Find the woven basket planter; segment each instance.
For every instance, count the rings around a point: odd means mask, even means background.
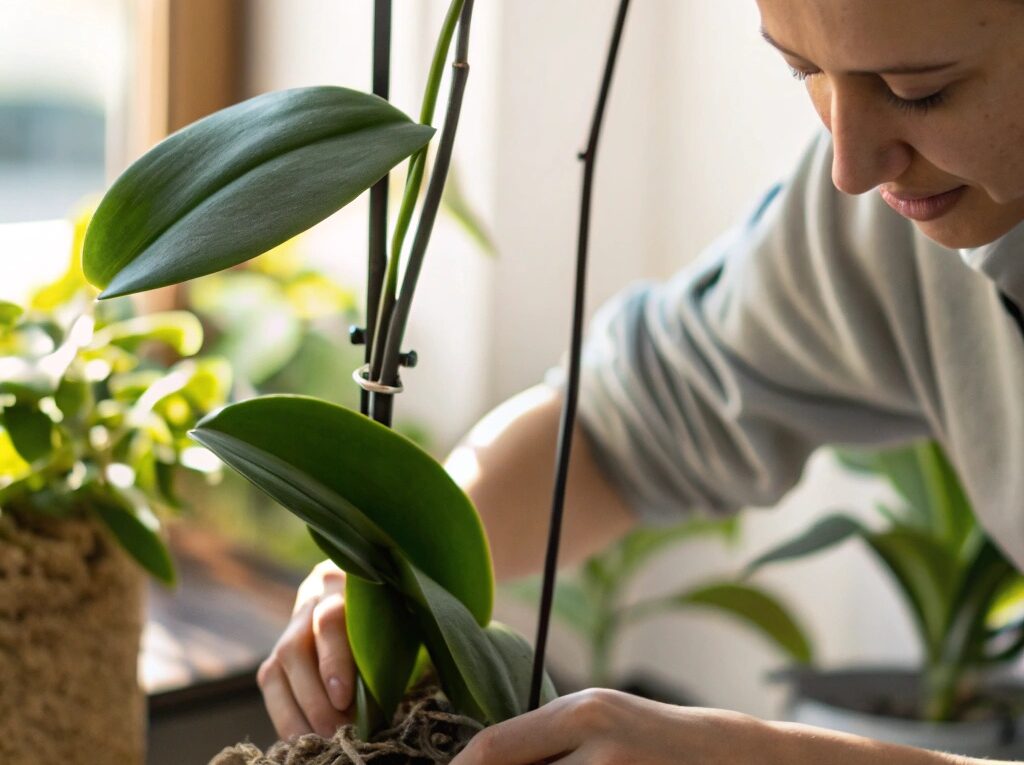
[[[144,699],[137,682],[137,666],[142,622],[143,574],[101,528],[87,519],[60,519],[0,513],[0,764],[17,765],[57,762],[67,765],[106,762],[122,765],[141,765],[144,751]]]

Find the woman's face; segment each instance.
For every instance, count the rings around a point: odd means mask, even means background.
[[[926,236],[950,248],[976,247],[991,242],[1024,220],[1024,0],[759,0],[764,36],[776,47],[799,79],[804,79],[809,94],[834,143],[833,181],[838,189],[851,195],[876,190],[898,212],[911,219]]]

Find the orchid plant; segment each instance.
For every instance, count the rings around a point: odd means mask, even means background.
[[[434,458],[388,427],[391,396],[398,390],[399,351],[411,301],[446,179],[468,67],[465,63],[473,0],[452,0],[442,25],[418,121],[412,119],[381,97],[332,85],[265,94],[210,115],[167,138],[132,165],[110,188],[97,209],[85,239],[84,271],[104,299],[169,285],[227,269],[255,257],[311,227],[380,182],[399,163],[408,159],[408,172],[377,301],[369,301],[375,316],[365,332],[369,361],[357,378],[370,393],[372,417],[316,398],[286,395],[262,396],[232,404],[202,420],[191,435],[307,524],[314,540],[347,574],[345,620],[358,674],[357,701],[359,726],[366,735],[386,722],[428,658],[455,709],[490,724],[526,711],[533,651],[525,639],[491,620],[494,586],[489,548],[475,507]],[[420,196],[440,82],[458,29],[447,115],[425,195]],[[405,243],[418,203],[418,224],[406,258]],[[398,282],[401,262],[405,265],[401,291]]]

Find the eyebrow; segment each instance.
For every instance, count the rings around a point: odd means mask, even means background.
[[[846,73],[855,75],[878,74],[898,75],[931,73],[944,70],[954,66],[959,62],[953,61],[927,64],[905,64],[887,67],[877,70],[852,70]],[[772,46],[781,52],[803,61],[808,61],[805,57],[785,47],[775,40],[765,29],[761,28],[760,32],[763,39]]]

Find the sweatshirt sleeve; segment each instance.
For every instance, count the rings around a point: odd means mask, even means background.
[[[863,211],[863,199],[840,194],[831,184],[831,141],[825,133],[811,145],[790,182],[769,192],[751,219],[716,242],[696,262],[666,283],[642,283],[625,290],[600,309],[589,327],[582,360],[579,419],[593,446],[597,460],[638,516],[647,521],[672,522],[690,514],[732,514],[746,506],[773,505],[798,481],[810,452],[824,444],[887,445],[923,437],[930,432],[901,355],[899,339],[890,326],[879,281],[888,278],[861,249],[877,245],[877,228]],[[548,380],[559,386],[562,376],[558,370]]]

